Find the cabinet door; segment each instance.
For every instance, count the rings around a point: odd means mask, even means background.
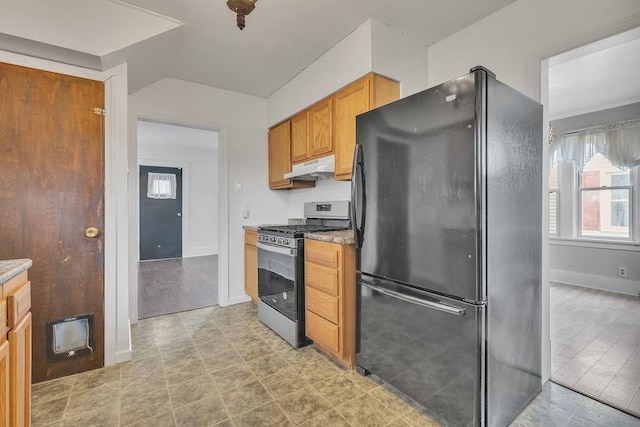
[[[353,153],[355,145],[355,117],[359,114],[363,113],[369,110],[370,100],[370,78],[365,78],[356,82],[337,93],[334,98],[334,132],[336,180],[341,180],[350,179],[353,159]]]
[[[9,342],[5,341],[0,347],[0,426],[9,426],[9,414],[10,410],[9,393],[9,385],[10,371],[9,364],[10,360],[9,353]]]
[[[257,302],[258,296],[258,266],[257,262],[258,252],[256,246],[245,244],[244,251],[244,277],[245,281],[244,285],[245,293],[251,297],[252,301]]]
[[[286,188],[292,184],[290,180],[284,178],[284,174],[291,171],[290,142],[290,121],[287,121],[273,128],[269,132],[269,185],[271,189]]]
[[[9,357],[10,363],[10,425],[15,427],[30,426],[31,380],[32,356],[32,315],[29,311],[15,328],[8,333],[10,353]]]
[[[332,109],[333,99],[329,98],[316,104],[309,110],[310,130],[310,157],[319,157],[330,154],[333,150],[332,137]]]
[[[291,119],[291,157],[292,163],[297,163],[305,161],[309,158],[309,111],[303,112]]]

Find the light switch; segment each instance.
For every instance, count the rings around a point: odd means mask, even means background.
[[[235,184],[235,190],[238,191],[242,191],[243,189],[243,183],[238,181]]]
[[[248,206],[244,205],[243,205],[241,209],[241,213],[243,218],[248,218],[249,216],[249,210]]]

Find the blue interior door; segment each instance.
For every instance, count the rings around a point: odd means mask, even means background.
[[[182,257],[182,168],[147,166],[140,166],[140,187],[139,192],[140,196],[140,260],[146,260]]]

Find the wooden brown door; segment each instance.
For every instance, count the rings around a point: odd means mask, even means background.
[[[0,63],[0,219],[0,259],[31,258],[34,264],[29,273],[32,283],[33,343],[33,380],[37,382],[104,366],[103,216],[104,212],[104,117],[101,113],[104,106],[104,86],[101,82]],[[94,313],[95,345],[91,354],[52,362],[47,360],[46,339],[47,321]],[[100,232],[95,238],[86,237],[85,229],[95,226]]]

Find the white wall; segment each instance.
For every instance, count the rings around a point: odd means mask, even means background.
[[[138,126],[138,164],[156,166],[183,167],[183,257],[189,257],[218,254],[218,133],[214,131],[187,128],[178,126],[139,121]]]
[[[221,135],[226,134],[228,141],[220,140],[221,163],[224,162],[222,151],[228,149],[228,171],[227,184],[221,186],[220,191],[228,191],[228,229],[220,229],[220,242],[224,241],[223,233],[228,233],[228,288],[230,304],[247,300],[243,290],[243,249],[244,237],[243,224],[286,222],[288,206],[286,192],[268,191],[268,184],[266,99],[173,79],[163,79],[129,96],[129,107],[140,115],[168,122],[190,124],[209,124],[209,128],[222,130]],[[241,205],[248,205],[251,213],[247,220],[241,217]],[[243,191],[235,191],[235,182],[243,183]],[[220,246],[221,258],[224,247]]]
[[[560,2],[549,0],[520,0],[434,45],[429,48],[429,85],[432,86],[464,74],[473,66],[482,65],[496,73],[498,79],[533,98],[541,100],[540,82],[546,79],[545,73],[541,73],[541,52],[549,51],[551,56],[589,42],[600,30],[602,37],[609,36],[612,32],[625,30],[636,24],[640,16],[640,3],[636,0],[615,0],[604,2],[597,0],[567,0]],[[549,292],[548,288],[549,254],[548,238],[544,237],[542,258],[543,314],[543,340],[542,345],[543,365],[542,376],[544,381],[550,377]],[[544,195],[548,190],[548,182],[544,179],[543,188]],[[544,158],[545,165],[548,154],[545,143]],[[546,202],[542,209],[546,212]]]

